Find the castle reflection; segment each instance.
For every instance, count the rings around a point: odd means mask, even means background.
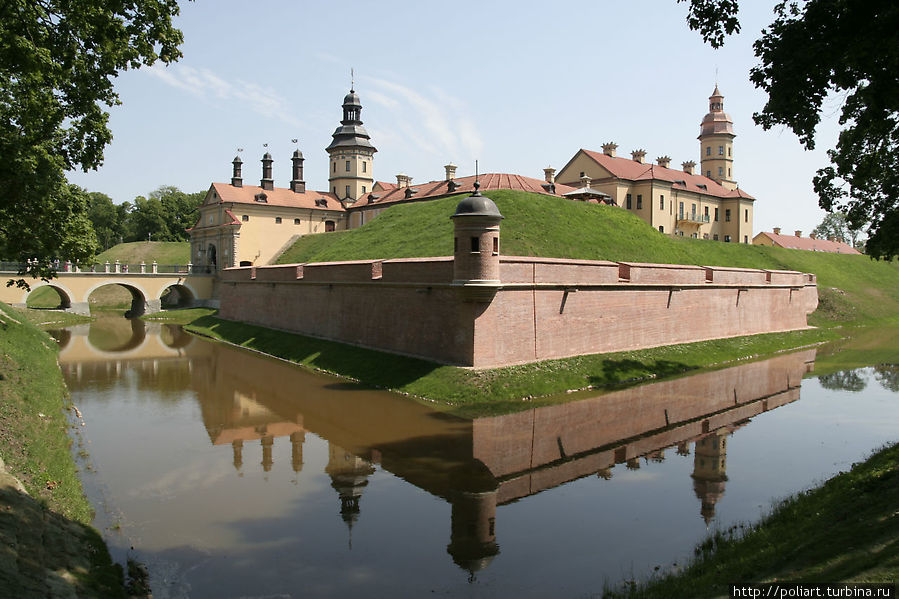
[[[184,384],[195,390],[205,428],[213,446],[231,446],[229,457],[238,476],[250,468],[259,468],[273,476],[295,475],[303,469],[303,448],[307,430],[328,442],[328,460],[325,470],[336,496],[335,512],[350,529],[364,514],[364,496],[370,477],[379,467],[449,503],[452,510],[447,550],[454,562],[472,574],[486,567],[499,552],[496,508],[585,476],[613,479],[616,466],[638,470],[642,462],[663,462],[668,449],[684,456],[693,453],[692,485],[699,503],[698,515],[708,523],[714,519],[716,506],[727,490],[727,438],[752,417],[799,399],[800,380],[814,367],[814,349],[710,372],[595,395],[563,404],[471,420],[451,416],[402,396],[363,389],[227,346],[198,341],[170,329],[135,331],[135,340],[116,341],[122,352],[110,362],[110,348],[98,349],[92,357],[89,337],[73,329],[59,358],[69,377],[85,380],[128,362],[149,385]],[[281,443],[291,443],[291,464],[275,463],[273,447]],[[262,463],[246,464],[243,458],[247,444],[261,445]]]

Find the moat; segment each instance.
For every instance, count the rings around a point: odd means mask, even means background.
[[[424,403],[310,373],[284,363],[187,335],[177,327],[115,317],[54,333],[61,344],[60,364],[85,426],[78,423],[74,449],[101,528],[117,560],[131,557],[148,564],[154,597],[421,596],[590,596],[609,586],[682,565],[707,531],[755,521],[779,498],[820,483],[895,438],[899,417],[899,370],[892,364],[839,368],[839,347],[810,349],[680,378],[615,391],[577,394],[568,403],[471,421],[448,415]]]

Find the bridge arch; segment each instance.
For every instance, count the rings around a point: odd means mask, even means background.
[[[186,307],[194,304],[197,298],[197,293],[186,281],[182,281],[163,286],[160,290],[158,299],[160,303],[160,307],[164,309],[175,307]]]
[[[130,280],[118,278],[111,278],[102,280],[95,284],[88,287],[84,294],[83,302],[86,306],[90,297],[97,289],[111,285],[117,285],[126,289],[130,294],[132,299],[130,308],[125,313],[125,318],[131,318],[139,316],[148,311],[148,294],[140,285]],[[158,299],[157,305],[149,311],[154,311],[158,310]]]
[[[72,291],[55,281],[51,282],[41,282],[30,285],[30,290],[23,290],[22,305],[28,306],[28,298],[32,296],[38,289],[48,287],[54,290],[59,297],[60,301],[59,305],[57,309],[69,310],[72,306]]]

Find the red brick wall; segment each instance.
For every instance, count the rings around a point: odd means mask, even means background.
[[[227,270],[222,274],[221,317],[455,364],[488,367],[585,354],[600,353],[806,327],[806,316],[818,306],[814,276],[794,272],[531,258],[503,257],[499,268],[503,286],[490,303],[466,302],[452,285],[452,261],[444,258],[288,265]]]

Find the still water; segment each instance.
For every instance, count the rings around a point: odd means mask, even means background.
[[[56,332],[61,345],[60,364],[81,416],[74,450],[81,455],[84,484],[97,511],[97,521],[118,559],[130,556],[148,564],[154,597],[225,597],[590,596],[610,585],[681,565],[708,531],[758,519],[777,499],[819,483],[896,437],[899,418],[899,373],[894,365],[841,368],[839,355],[860,356],[845,347],[811,349],[720,370],[604,393],[579,394],[569,403],[473,420],[457,418],[403,397],[312,374],[282,362],[189,336],[176,327],[115,318]]]

